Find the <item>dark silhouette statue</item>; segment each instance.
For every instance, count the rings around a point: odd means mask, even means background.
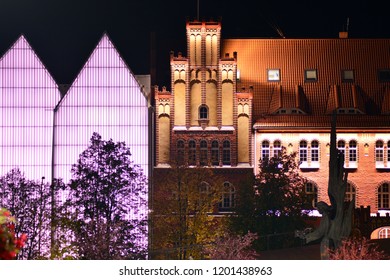
[[[329,259],[329,250],[335,250],[340,246],[343,239],[344,239],[350,236],[352,224],[352,213],[354,204],[354,200],[347,202],[345,200],[345,195],[347,187],[347,182],[348,174],[344,168],[344,154],[337,149],[336,144],[336,113],[333,113],[331,126],[330,153],[329,170],[328,193],[330,205],[322,201],[317,203],[317,209],[322,215],[321,221],[319,227],[314,231],[303,236],[307,243],[322,238],[320,247],[321,259]]]

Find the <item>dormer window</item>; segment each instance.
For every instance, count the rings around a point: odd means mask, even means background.
[[[318,79],[317,74],[317,70],[315,69],[306,69],[304,73],[305,75],[305,81],[308,82],[316,82]]]

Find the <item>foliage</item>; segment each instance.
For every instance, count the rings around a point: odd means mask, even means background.
[[[21,234],[20,238],[15,237],[15,218],[11,216],[11,214],[8,210],[4,208],[0,208],[0,260],[8,260],[15,259],[17,255],[23,247],[27,238],[27,234]]]
[[[223,187],[223,181],[216,175],[212,169],[200,167],[194,168],[182,167],[174,167],[163,170],[164,180],[160,180],[160,176],[155,174],[153,206],[152,222],[153,232],[158,233],[153,235],[153,248],[152,257],[157,258],[180,259],[201,259],[203,256],[203,245],[214,241],[219,234],[223,224],[222,219],[209,214],[215,212],[217,206],[221,199]]]
[[[206,248],[206,254],[209,254],[210,259],[217,260],[253,260],[258,258],[257,252],[252,248],[252,244],[257,238],[257,234],[248,232],[247,234],[243,235],[235,235],[230,233],[226,233],[221,237],[217,238],[215,242],[210,247]]]
[[[46,183],[27,180],[19,169],[15,168],[0,178],[0,202],[2,206],[10,210],[13,214],[18,222],[15,226],[15,235],[20,236],[23,232],[29,237],[24,246],[20,251],[17,257],[19,259],[36,259],[49,256],[50,242],[50,185]]]
[[[147,218],[145,213],[147,209],[147,181],[142,169],[131,161],[130,149],[122,142],[114,143],[111,139],[107,141],[101,139],[100,134],[94,133],[91,138],[89,147],[81,153],[77,163],[72,168],[72,179],[66,189],[69,194],[63,212],[68,214],[66,219],[68,228],[72,231],[71,246],[75,246],[78,251],[78,257],[82,259],[137,259],[146,257]]]
[[[280,154],[273,157],[261,159],[259,165],[259,173],[253,178],[249,178],[243,182],[239,189],[237,200],[236,212],[230,219],[230,227],[233,232],[243,234],[249,231],[258,233],[259,238],[255,245],[259,249],[264,249],[268,246],[264,244],[259,244],[261,240],[268,240],[260,237],[274,235],[279,235],[303,228],[305,223],[304,219],[306,215],[305,209],[308,209],[308,199],[305,193],[304,188],[305,179],[299,173],[299,167],[296,157],[296,153],[288,154],[284,147]],[[290,239],[285,243],[292,243]],[[281,244],[284,246],[291,246],[287,244]]]
[[[371,243],[365,238],[350,238],[342,241],[340,246],[334,250],[329,250],[329,259],[332,260],[384,260],[389,258],[383,251],[379,250],[377,245]]]

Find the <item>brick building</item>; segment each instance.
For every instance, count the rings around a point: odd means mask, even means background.
[[[171,91],[155,89],[156,113],[156,171],[160,172],[174,163],[184,163],[190,166],[210,166],[229,174],[251,172],[257,173],[259,159],[264,156],[272,155],[283,146],[289,151],[298,151],[301,172],[308,180],[306,187],[307,192],[317,194],[317,200],[328,201],[327,191],[330,131],[330,115],[335,109],[337,113],[337,146],[345,155],[345,167],[349,172],[348,198],[356,197],[356,206],[370,206],[372,212],[390,210],[390,39],[350,39],[346,33],[340,33],[340,38],[326,39],[222,39],[220,22],[187,22],[187,56],[171,54]],[[233,175],[235,186],[239,186],[241,175]]]

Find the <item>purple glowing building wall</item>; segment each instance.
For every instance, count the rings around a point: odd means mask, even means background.
[[[64,97],[61,101],[55,114],[54,161],[54,178],[63,178],[66,183],[71,177],[71,165],[76,163],[80,153],[88,146],[93,132],[99,133],[104,140],[112,139],[116,142],[123,140],[130,149],[134,163],[140,165],[145,175],[148,176],[148,152],[149,148],[148,137],[148,101],[140,85],[113,45],[108,36],[104,35]],[[129,213],[129,218],[145,217],[147,213],[147,207],[140,206],[138,213]],[[145,199],[147,200],[147,193]]]
[[[50,181],[51,177],[53,131],[53,116],[54,108],[60,99],[60,93],[56,83],[24,37],[22,35],[0,60],[0,172],[1,176],[18,166],[28,179],[40,180],[43,176]]]
[[[44,175],[49,182],[54,178],[62,178],[66,184],[71,177],[71,165],[76,164],[80,153],[87,148],[93,132],[99,133],[103,140],[124,141],[131,151],[134,163],[140,165],[145,175],[148,176],[149,165],[148,120],[148,99],[141,86],[113,45],[108,36],[104,35],[64,97],[61,101],[58,86],[22,35],[0,60],[0,177],[15,167],[19,167],[28,179],[40,180]],[[142,206],[137,213],[129,213],[129,218],[146,217],[148,209]],[[142,242],[146,245],[146,235]]]

